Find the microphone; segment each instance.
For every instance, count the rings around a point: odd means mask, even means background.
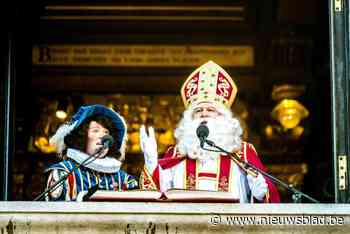
[[[196,131],[197,137],[199,138],[200,142],[200,147],[203,148],[204,146],[205,141],[209,134],[209,130],[207,126],[206,127],[206,122],[204,121],[202,122],[201,122]]]
[[[103,145],[103,148],[111,148],[114,142],[114,140],[112,136],[110,135],[106,135],[104,136],[103,136],[101,140],[101,144]]]

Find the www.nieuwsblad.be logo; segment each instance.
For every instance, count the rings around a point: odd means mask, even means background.
[[[344,217],[338,216],[314,216],[310,215],[294,216],[229,216],[213,215],[210,219],[210,224],[215,226],[218,225],[344,225]]]

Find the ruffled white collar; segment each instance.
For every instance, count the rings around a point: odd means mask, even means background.
[[[114,158],[108,156],[104,158],[98,158],[89,160],[85,163],[88,163],[84,165],[83,166],[88,168],[99,172],[110,173],[114,173],[120,170],[121,164],[121,162]],[[91,157],[89,155],[78,150],[70,148],[68,148],[67,151],[67,157],[74,160],[75,161],[80,164],[81,163],[89,157]]]

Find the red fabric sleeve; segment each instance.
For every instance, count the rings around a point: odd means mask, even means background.
[[[260,160],[252,144],[247,144],[246,149],[246,158],[248,162],[252,164],[256,167],[260,169],[265,172],[267,171],[265,167]],[[272,181],[268,178],[264,176],[265,179],[267,184],[268,184],[268,193],[266,197],[266,202],[271,203],[280,203],[280,198],[279,193],[276,187]]]

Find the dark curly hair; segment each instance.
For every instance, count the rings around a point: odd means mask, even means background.
[[[121,154],[120,150],[116,150],[116,142],[121,141],[121,139],[117,139],[117,130],[114,124],[111,120],[111,119],[105,116],[101,115],[93,115],[92,117],[86,118],[80,126],[72,131],[66,136],[65,135],[64,141],[67,147],[68,148],[72,148],[85,152],[86,148],[87,136],[89,125],[91,121],[94,121],[100,124],[104,127],[109,130],[110,134],[114,139],[115,140],[112,146],[113,147],[110,147],[108,152],[108,156],[113,157],[117,159],[120,159]]]

